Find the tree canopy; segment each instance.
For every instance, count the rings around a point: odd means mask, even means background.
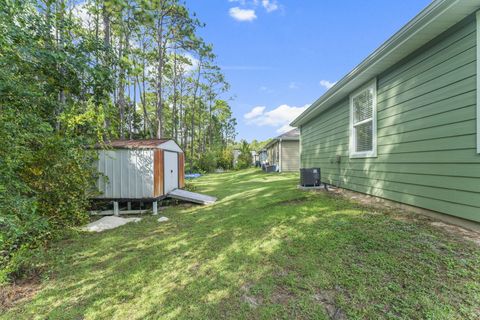
[[[205,157],[214,157],[216,162],[228,166],[227,151],[234,142],[236,121],[228,102],[229,85],[216,62],[213,46],[198,36],[198,30],[204,26],[184,4],[176,0],[118,0],[74,2],[63,0],[0,0],[0,268],[0,282],[21,269],[24,255],[59,234],[60,230],[85,222],[87,217],[85,211],[89,199],[95,191],[96,172],[92,168],[95,155],[88,151],[91,146],[109,139],[174,138],[185,151],[189,169],[196,169],[206,162]]]

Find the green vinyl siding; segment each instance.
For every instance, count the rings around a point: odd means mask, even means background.
[[[349,97],[344,99],[301,127],[301,168],[320,167],[323,182],[360,192],[480,222],[480,156],[476,151],[476,23],[474,19],[468,18],[397,65],[377,76],[377,158],[349,158]],[[335,160],[337,155],[342,157],[339,165]]]

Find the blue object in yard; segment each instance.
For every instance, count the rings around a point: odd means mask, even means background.
[[[188,179],[193,179],[198,178],[202,175],[198,173],[191,173],[189,174],[185,174],[185,178]]]

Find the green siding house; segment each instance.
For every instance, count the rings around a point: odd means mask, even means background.
[[[480,0],[437,0],[432,3],[308,108],[291,125],[300,128],[301,168],[321,167],[322,182],[343,188],[474,221],[480,222],[480,107],[478,89],[480,82],[480,31]]]

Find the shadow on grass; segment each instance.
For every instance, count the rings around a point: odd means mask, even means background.
[[[99,234],[83,234],[67,244],[60,244],[49,253],[45,261],[52,269],[52,279],[45,281],[45,288],[32,300],[10,311],[5,317],[62,319],[91,318],[99,319],[218,318],[327,318],[344,316],[365,318],[400,317],[413,318],[456,316],[467,319],[473,315],[478,305],[480,254],[475,247],[447,237],[426,225],[394,220],[385,215],[375,214],[340,199],[297,190],[295,175],[268,175],[251,170],[240,172],[207,176],[195,182],[200,192],[211,193],[219,198],[219,203],[208,207],[173,208],[163,211],[171,220],[161,225],[151,216],[140,222]]]

